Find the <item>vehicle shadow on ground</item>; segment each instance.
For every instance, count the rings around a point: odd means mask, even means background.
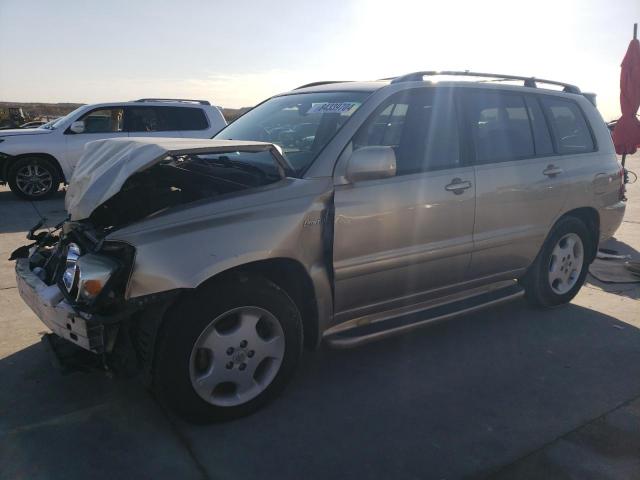
[[[611,238],[602,245],[603,248],[609,249],[617,252],[622,255],[630,255],[631,259],[636,261],[640,261],[640,253],[631,246],[624,242],[615,238]]]
[[[141,479],[182,478],[202,478],[201,473],[178,438],[174,434],[165,414],[137,381],[109,377],[101,372],[62,374],[54,368],[43,345],[38,343],[0,360],[0,378],[2,382],[0,395],[0,479],[50,479],[54,478],[87,479],[137,478]]]
[[[480,475],[512,461],[640,394],[640,330],[609,316],[574,305],[546,311],[530,309],[520,300],[509,304],[454,319],[400,336],[349,350],[322,349],[305,355],[293,383],[275,402],[250,417],[223,424],[192,426],[172,417],[171,422],[136,382],[110,379],[99,373],[59,376],[49,365],[41,345],[34,345],[0,361],[0,463],[3,467],[0,477],[64,478],[202,478],[204,469],[209,478],[455,478]]]

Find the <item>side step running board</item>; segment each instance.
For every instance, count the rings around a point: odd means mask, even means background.
[[[384,338],[435,322],[443,320],[482,309],[494,305],[506,302],[522,296],[525,292],[519,285],[515,284],[508,287],[481,294],[458,301],[433,307],[417,312],[344,330],[325,336],[323,341],[332,348],[348,348],[358,346],[368,342]]]

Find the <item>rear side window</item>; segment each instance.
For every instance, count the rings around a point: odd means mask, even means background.
[[[467,92],[465,107],[477,163],[490,163],[507,161],[533,157],[535,153],[531,126],[526,105],[522,96],[497,92],[477,90]]]
[[[541,102],[553,132],[554,142],[557,153],[562,154],[575,154],[588,152],[592,152],[595,148],[592,136],[582,112],[574,101],[548,96],[541,97]]]
[[[127,130],[130,132],[144,132],[173,131],[180,130],[177,116],[169,114],[168,108],[163,107],[127,107]]]
[[[205,117],[204,113],[201,109],[182,107],[162,107],[143,106],[139,107],[127,107],[127,131],[132,132],[180,131],[189,130],[202,130],[208,128],[208,124]]]

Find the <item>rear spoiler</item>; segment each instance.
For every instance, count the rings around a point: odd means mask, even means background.
[[[582,92],[582,95],[595,107],[597,107],[596,96],[596,95],[597,94],[593,93]]]

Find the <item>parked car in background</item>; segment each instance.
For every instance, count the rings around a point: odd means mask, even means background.
[[[337,347],[351,346],[524,295],[534,306],[551,307],[569,302],[581,287],[601,241],[612,236],[623,220],[625,205],[621,169],[606,125],[592,103],[573,85],[502,75],[475,74],[489,79],[524,80],[524,86],[482,82],[428,82],[433,72],[416,72],[382,82],[319,82],[269,99],[236,120],[211,140],[125,139],[91,143],[77,169],[64,200],[71,218],[58,231],[33,234],[38,242],[15,251],[18,290],[25,301],[59,338],[91,352],[116,369],[122,359],[135,359],[144,379],[163,401],[187,418],[197,421],[229,419],[250,413],[274,397],[291,377],[304,348],[315,348],[322,339]],[[540,88],[539,83],[560,86],[564,91]],[[450,75],[474,76],[468,72],[446,72]]]
[[[0,131],[0,182],[8,183],[12,191],[21,198],[32,200],[44,199],[56,192],[60,184],[69,180],[86,144],[91,141],[108,138],[161,136],[168,137],[210,138],[227,124],[218,108],[203,100],[163,99],[142,99],[131,102],[114,102],[82,106],[54,122],[47,123],[38,128],[13,129]]]
[[[18,128],[21,124],[25,123],[25,115],[21,107],[0,107],[0,130],[11,129]]]
[[[18,127],[22,129],[37,128],[48,123],[48,121],[44,120],[36,120],[38,121],[33,121],[25,123]]]

